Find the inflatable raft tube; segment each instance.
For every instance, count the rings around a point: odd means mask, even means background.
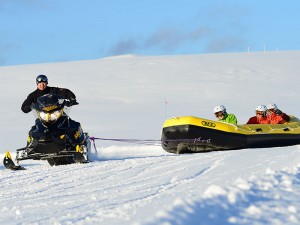
[[[171,153],[181,154],[184,153],[193,153],[226,150],[233,150],[249,148],[262,148],[288,146],[300,144],[300,121],[298,118],[291,116],[291,120],[285,124],[262,124],[240,125],[235,125],[227,123],[209,120],[191,116],[183,116],[179,117],[176,117],[166,120],[163,126],[161,136],[161,143],[164,150]]]

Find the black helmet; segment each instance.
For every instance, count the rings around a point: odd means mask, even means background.
[[[36,79],[36,82],[37,84],[41,82],[46,82],[48,85],[48,79],[45,75],[41,74],[42,75],[38,75]]]

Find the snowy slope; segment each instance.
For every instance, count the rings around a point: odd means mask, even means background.
[[[300,182],[300,150],[298,146],[263,149],[250,149],[187,155],[175,155],[164,152],[160,146],[130,146],[126,143],[96,141],[97,153],[93,152],[94,162],[89,164],[51,167],[44,162],[27,161],[22,164],[29,170],[15,172],[5,170],[0,163],[0,224],[158,224],[298,224],[300,220],[299,186]],[[230,112],[235,113],[240,123],[245,123],[254,113],[255,105],[276,102],[282,110],[298,117],[298,93],[300,52],[283,52],[249,53],[151,57],[128,55],[97,60],[62,63],[0,67],[1,117],[1,160],[6,149],[13,150],[24,146],[29,128],[33,123],[33,116],[21,113],[20,106],[27,94],[35,88],[34,80],[37,74],[42,73],[48,75],[50,85],[70,88],[76,93],[80,105],[72,109],[71,118],[81,122],[83,129],[95,137],[114,138],[159,139],[161,126],[167,117],[183,115],[191,115],[214,119],[212,109],[215,105],[224,104]]]

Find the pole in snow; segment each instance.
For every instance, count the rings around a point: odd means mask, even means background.
[[[168,103],[166,97],[165,98],[165,119],[167,119],[167,105]]]

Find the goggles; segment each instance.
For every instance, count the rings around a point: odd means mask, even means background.
[[[48,123],[49,122],[54,122],[62,115],[63,109],[59,109],[61,110],[57,110],[51,113],[39,112],[39,116],[41,119],[43,121]]]
[[[37,83],[46,82],[47,84],[48,80],[47,77],[38,77],[36,80]]]

